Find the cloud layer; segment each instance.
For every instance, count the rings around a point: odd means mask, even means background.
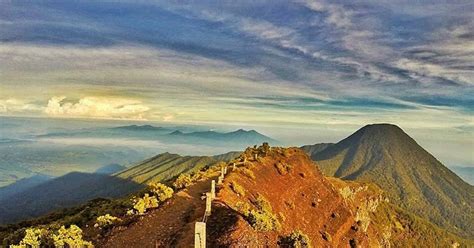
[[[471,12],[474,7],[473,1],[375,1],[371,0],[347,1],[300,0],[296,1],[246,1],[237,3],[208,1],[183,3],[122,1],[115,3],[98,1],[47,3],[0,2],[0,111],[1,115],[33,115],[37,116],[136,119],[173,122],[278,126],[288,128],[298,128],[316,125],[351,128],[370,122],[394,122],[409,128],[447,130],[465,141],[472,136],[474,104],[474,19]]]

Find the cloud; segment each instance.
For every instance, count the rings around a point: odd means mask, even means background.
[[[0,99],[0,113],[8,114],[21,113],[28,113],[41,111],[44,108],[36,104],[30,103],[29,103],[25,101],[14,98],[10,98],[6,99]]]
[[[151,109],[147,106],[142,104],[140,101],[127,99],[117,98],[91,97],[84,97],[75,102],[66,101],[66,97],[62,96],[54,96],[49,101],[44,111],[47,115],[57,117],[85,117],[94,118],[117,119],[132,119],[141,120],[146,119],[146,113]]]
[[[174,120],[175,118],[175,116],[171,114],[166,114],[168,115],[163,116],[163,121],[168,122],[170,122]]]

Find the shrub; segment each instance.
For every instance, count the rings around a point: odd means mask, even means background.
[[[33,247],[40,247],[42,243],[44,243],[47,238],[49,234],[48,230],[47,229],[39,228],[29,228],[27,229],[26,229],[24,238],[22,239],[18,245],[11,245],[10,247],[14,248]]]
[[[150,190],[157,198],[160,201],[158,202],[163,202],[168,199],[171,198],[174,192],[173,189],[163,184],[159,183],[151,183],[150,185],[149,183]]]
[[[244,196],[245,195],[245,191],[243,187],[236,183],[232,181],[230,185],[231,189],[237,194],[241,196]]]
[[[289,236],[281,238],[279,244],[280,242],[280,246],[294,248],[311,248],[310,240],[308,236],[302,232],[298,230],[292,232]]]
[[[266,212],[272,212],[272,208],[271,205],[266,198],[259,194],[258,194],[256,199],[253,202],[253,203],[257,208],[259,210]]]
[[[275,165],[276,168],[280,175],[285,175],[291,171],[292,167],[291,165],[280,163],[282,162],[277,162]]]
[[[93,247],[92,243],[88,241],[83,240],[82,237],[82,230],[78,227],[75,225],[71,225],[68,229],[63,226],[57,231],[57,234],[53,234],[52,237],[53,238],[55,247],[66,247]]]
[[[245,168],[241,167],[243,168],[238,168],[237,171],[242,174],[246,176],[251,179],[255,180],[256,178],[254,174],[250,169],[246,168]]]
[[[149,209],[158,207],[159,202],[157,198],[155,196],[151,196],[150,198],[149,194],[145,194],[143,198],[134,199],[134,203],[133,208],[135,209],[137,214],[143,214]]]
[[[282,227],[281,226],[276,217],[273,213],[259,210],[250,210],[250,211],[247,218],[250,224],[255,230],[260,231],[267,231],[278,230]]]
[[[193,183],[193,180],[190,175],[186,174],[180,174],[177,179],[173,182],[173,187],[177,190],[183,189],[189,186]]]
[[[97,217],[96,222],[97,223],[93,226],[96,227],[104,228],[114,224],[114,223],[122,221],[121,220],[121,219],[117,217],[112,216],[109,214],[105,214],[107,215],[104,215]]]
[[[236,211],[240,213],[247,218],[250,212],[251,207],[250,206],[248,203],[244,202],[237,202],[236,205]]]
[[[258,195],[256,199],[253,202],[257,209],[255,210],[250,210],[250,211],[247,217],[248,221],[255,230],[260,231],[266,231],[277,230],[281,228],[281,226],[276,216],[272,212],[272,208],[270,204],[262,195]]]
[[[45,247],[51,247],[53,246],[59,248],[69,247],[73,248],[78,247],[93,247],[92,243],[88,241],[83,240],[82,230],[76,225],[72,225],[68,228],[65,228],[65,226],[61,226],[58,230],[54,232],[44,228],[28,228],[24,237],[22,241],[17,245],[12,245],[9,247],[16,248],[25,248],[30,247],[34,248]]]

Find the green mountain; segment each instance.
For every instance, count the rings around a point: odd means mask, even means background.
[[[474,187],[465,182],[420,146],[400,128],[394,125],[386,124],[376,124],[363,127],[350,136],[334,145],[330,145],[319,151],[311,154],[311,158],[319,165],[324,174],[344,179],[362,181],[373,182],[386,191],[391,201],[408,210],[454,232],[467,237],[474,237]],[[306,151],[310,150],[307,146]],[[322,147],[318,146],[316,150]]]

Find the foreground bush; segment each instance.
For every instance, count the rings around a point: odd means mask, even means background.
[[[255,230],[260,231],[269,231],[278,230],[282,227],[281,226],[277,218],[273,213],[261,211],[262,210],[251,210],[249,213],[248,218],[247,216],[248,221]]]
[[[17,245],[11,245],[10,248],[30,248],[49,247],[53,246],[57,248],[63,248],[67,247],[74,248],[85,248],[94,247],[91,242],[83,240],[82,230],[76,225],[72,225],[68,228],[62,226],[56,231],[49,230],[45,228],[28,228],[24,237],[22,241]]]
[[[253,203],[257,209],[255,210],[250,210],[248,213],[247,219],[250,224],[255,230],[260,231],[267,231],[278,230],[282,227],[276,216],[272,211],[271,205],[262,195],[258,195],[256,199]]]
[[[163,202],[168,199],[171,198],[174,192],[173,189],[163,184],[159,183],[153,183],[149,184],[150,191],[156,196],[159,202]]]
[[[190,175],[186,174],[180,174],[176,180],[174,181],[173,186],[176,190],[184,189],[185,188],[189,186],[193,183],[193,180]]]
[[[245,195],[245,191],[244,188],[235,182],[232,181],[230,185],[231,189],[237,194],[240,196],[244,196]]]
[[[104,215],[97,217],[96,222],[97,223],[93,226],[96,227],[105,228],[114,224],[115,223],[120,222],[121,220],[120,218],[109,215],[111,214],[107,214],[105,215]]]
[[[284,247],[297,248],[311,248],[310,240],[308,236],[302,232],[298,230],[292,232],[289,236],[281,238],[280,243],[279,241],[280,246]]]
[[[55,247],[72,247],[76,248],[83,247],[93,247],[92,243],[87,241],[82,240],[82,230],[78,227],[75,225],[71,225],[68,229],[63,226],[58,230],[57,234],[52,235],[54,242]]]
[[[127,213],[137,214],[144,214],[147,210],[158,207],[159,203],[158,199],[154,196],[149,196],[148,192],[147,194],[144,195],[144,197],[136,199],[136,198],[132,201],[134,201],[133,209],[135,210],[130,210],[132,211]]]
[[[39,247],[43,242],[43,245],[48,237],[49,233],[47,229],[39,228],[27,228],[26,231],[24,238],[20,242],[18,245],[12,245],[9,247],[13,248],[34,247]]]

